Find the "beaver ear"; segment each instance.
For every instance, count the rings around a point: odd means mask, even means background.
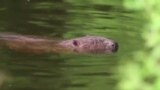
[[[73,40],[73,44],[74,46],[78,46],[80,44],[77,40]]]

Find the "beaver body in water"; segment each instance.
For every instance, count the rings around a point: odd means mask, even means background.
[[[33,36],[29,36],[13,34],[0,34],[0,45],[4,47],[6,47],[13,50],[22,52],[37,53],[37,54],[44,53],[64,53],[68,52],[79,53],[112,53],[117,51],[118,49],[118,44],[112,40],[103,37],[95,36],[86,36],[72,39],[66,40],[54,40],[46,38],[40,38]]]

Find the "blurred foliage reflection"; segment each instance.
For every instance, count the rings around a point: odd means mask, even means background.
[[[121,76],[121,81],[119,84],[121,90],[160,90],[160,75],[159,71],[160,67],[159,65],[160,59],[160,4],[159,6],[160,2],[159,0],[131,0],[124,0],[124,6],[128,9],[132,11],[140,11],[144,13],[145,14],[145,18],[148,20],[145,24],[144,22],[144,28],[142,28],[143,32],[141,35],[145,41],[145,45],[144,50],[139,50],[135,53],[134,58],[134,60],[126,62],[124,66],[122,66],[120,70]]]
[[[50,37],[54,39],[61,38],[72,38],[80,36],[89,35],[94,35],[101,36],[112,39],[118,42],[120,46],[119,52],[113,55],[91,55],[87,56],[83,55],[60,55],[56,54],[50,55],[35,55],[29,54],[19,53],[2,48],[0,48],[0,69],[1,67],[0,76],[0,89],[3,90],[113,90],[126,89],[137,88],[133,86],[140,85],[142,79],[139,75],[143,75],[145,81],[150,82],[157,82],[153,85],[158,85],[159,82],[154,81],[157,76],[153,74],[151,75],[145,70],[150,70],[152,72],[153,63],[155,63],[157,59],[154,59],[155,62],[148,63],[150,58],[146,59],[147,63],[142,58],[146,57],[146,54],[155,56],[159,57],[157,49],[153,49],[158,46],[157,41],[152,40],[154,43],[148,42],[151,41],[147,38],[149,34],[148,30],[143,31],[146,20],[145,18],[154,17],[153,15],[144,17],[143,8],[139,12],[139,8],[135,8],[132,10],[125,9],[121,0],[0,0],[0,32],[11,32],[30,35],[34,35],[45,36]],[[148,49],[147,51],[154,51],[157,53],[148,53],[136,52],[143,49],[144,45],[144,39],[146,40]],[[120,74],[123,74],[119,79],[119,65],[123,65]],[[135,52],[137,56],[138,55],[136,60],[132,57]],[[152,25],[147,25],[150,31]],[[156,25],[154,29],[159,32]],[[125,78],[129,76],[132,79]],[[156,33],[153,32],[154,37]],[[129,80],[131,83],[126,82]],[[145,11],[148,13],[148,10]]]

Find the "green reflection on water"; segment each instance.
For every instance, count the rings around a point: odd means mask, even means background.
[[[143,46],[143,42],[140,36],[142,26],[144,21],[140,12],[130,12],[124,9],[119,1],[102,0],[99,1],[95,0],[90,1],[88,0],[57,0],[49,1],[51,0],[42,1],[34,0],[26,1],[18,0],[14,1],[4,0],[0,2],[0,32],[15,32],[23,34],[49,36],[47,37],[60,38],[69,38],[81,36],[86,35],[95,35],[102,36],[113,39],[119,43],[120,48],[117,54],[111,55],[46,55],[39,56],[41,55],[24,54],[11,51],[7,50],[1,48],[0,53],[0,67],[2,72],[6,79],[0,80],[2,81],[1,86],[1,90],[83,90],[115,90],[116,84],[118,83],[117,74],[118,76],[117,67],[120,63],[122,65],[121,60],[125,60],[125,58],[130,58],[130,57],[134,51],[139,49]]]

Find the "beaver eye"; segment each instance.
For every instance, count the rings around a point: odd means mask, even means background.
[[[76,40],[73,40],[73,44],[74,46],[78,46],[79,44],[80,43]]]

